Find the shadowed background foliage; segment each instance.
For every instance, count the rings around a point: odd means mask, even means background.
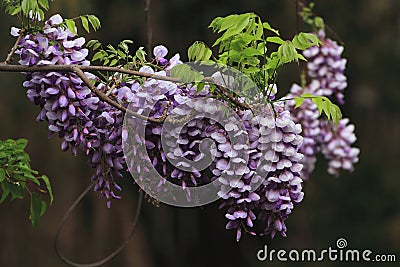
[[[256,254],[266,243],[270,249],[310,248],[321,249],[334,246],[339,237],[347,238],[349,248],[370,249],[376,253],[397,254],[397,264],[382,266],[398,266],[400,259],[400,115],[398,108],[400,101],[399,80],[400,38],[400,2],[396,0],[316,0],[316,11],[335,31],[345,43],[344,55],[348,60],[346,73],[349,81],[344,112],[356,126],[357,146],[361,148],[361,156],[354,173],[343,173],[340,178],[331,177],[325,173],[326,162],[320,161],[310,181],[304,185],[306,197],[288,220],[288,238],[244,237],[240,243],[235,242],[235,232],[224,230],[225,220],[216,203],[195,209],[177,208],[164,205],[157,208],[146,202],[135,236],[123,252],[104,266],[309,266],[311,263],[257,262]],[[32,166],[51,178],[56,199],[35,230],[31,228],[28,216],[28,201],[16,201],[0,205],[0,266],[65,266],[54,253],[53,244],[59,222],[71,203],[88,183],[92,172],[84,156],[73,157],[70,153],[62,153],[57,138],[47,139],[47,128],[44,123],[38,124],[35,120],[38,109],[29,102],[22,86],[23,74],[0,73],[1,88],[0,105],[0,138],[26,138],[30,141],[28,149],[32,159]],[[154,45],[165,44],[170,50],[170,56],[179,51],[185,60],[187,47],[195,40],[203,40],[210,44],[215,37],[207,27],[212,18],[233,13],[253,11],[279,29],[284,37],[290,38],[296,32],[295,1],[249,0],[224,1],[220,0],[151,0],[151,23]],[[134,216],[138,190],[127,175],[123,181],[123,200],[112,203],[112,208],[108,210],[104,201],[98,200],[98,194],[91,192],[69,219],[61,237],[61,247],[67,256],[77,261],[88,262],[97,259],[115,247],[128,234],[130,222]],[[101,19],[103,26],[98,32],[85,35],[90,39],[98,39],[105,43],[115,44],[124,39],[133,39],[136,47],[145,45],[144,1],[117,0],[113,1],[97,0],[57,0],[51,4],[49,15],[60,12],[63,17],[74,17],[79,14],[95,14]],[[2,14],[0,18],[0,57],[4,57],[14,41],[8,32],[11,26],[18,25],[15,19]],[[279,75],[278,84],[281,91],[286,92],[292,82],[298,82],[298,67],[294,64]],[[342,266],[343,263],[323,261],[317,266]],[[357,263],[345,263],[349,266]]]

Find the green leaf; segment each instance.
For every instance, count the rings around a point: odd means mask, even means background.
[[[42,217],[46,211],[47,207],[47,206],[46,202],[42,200],[41,203],[41,208],[40,217]]]
[[[16,8],[12,10],[9,14],[12,16],[13,16],[20,13],[22,11],[22,7],[21,6],[17,6]]]
[[[90,48],[99,43],[100,43],[98,40],[94,39],[93,40],[89,40],[86,45],[86,46]]]
[[[278,30],[275,29],[271,27],[269,23],[268,22],[264,22],[263,25],[264,29],[268,30],[276,34],[276,35],[280,35]]]
[[[25,16],[29,13],[30,7],[30,0],[22,0],[21,4],[21,8],[23,13]]]
[[[6,174],[4,169],[0,168],[0,183],[4,181],[5,179]]]
[[[36,226],[39,221],[42,209],[42,201],[38,193],[34,192],[31,196],[30,211],[30,218],[33,227],[37,227]]]
[[[234,26],[238,18],[238,16],[237,14],[233,14],[226,17],[222,18],[221,17],[220,23],[216,29],[220,32],[224,31]]]
[[[261,55],[263,55],[263,53],[258,50],[257,49],[252,47],[247,47],[249,48],[245,48],[241,53],[241,55],[247,57],[251,57]]]
[[[81,16],[81,20],[83,28],[89,33],[90,31],[88,19],[84,16]]]
[[[140,47],[136,52],[135,54],[137,58],[138,58],[140,62],[144,62],[145,60],[146,53],[143,49],[143,47]]]
[[[235,34],[242,32],[248,25],[250,21],[251,14],[249,13],[245,14],[243,14],[238,17],[235,24],[235,31],[234,29]]]
[[[206,83],[202,82],[200,82],[196,84],[196,92],[197,94],[201,92],[203,90]]]
[[[198,82],[203,81],[204,77],[201,73],[196,70],[195,70],[190,66],[186,64],[178,64],[171,69],[170,74],[171,72],[171,77],[180,79],[181,82],[186,83]]]
[[[308,33],[304,33],[302,32],[295,36],[294,37],[292,41],[294,45],[297,49],[304,50],[312,46],[318,46],[319,42],[319,40],[315,34]]]
[[[11,196],[11,200],[18,199],[23,199],[24,197],[23,195],[24,191],[24,187],[20,185],[17,185],[10,183],[9,182],[8,186]]]
[[[113,59],[110,64],[109,66],[115,66],[118,62],[120,60],[116,59]]]
[[[67,27],[72,33],[77,34],[76,27],[76,26],[75,22],[71,19],[65,19],[65,23]]]
[[[101,60],[104,56],[104,51],[99,51],[95,53],[92,59],[92,61]]]
[[[316,96],[309,93],[305,93],[300,96],[302,98],[308,98],[312,100],[312,101],[317,107],[320,114],[324,113],[327,117],[328,119],[333,121],[334,123],[338,124],[339,120],[342,118],[342,114],[340,108],[329,100],[329,98],[322,96]]]
[[[53,193],[49,178],[45,175],[41,176],[41,178],[44,182],[48,193],[50,198],[50,206],[53,203],[54,199]]]
[[[291,41],[285,41],[285,43],[279,46],[278,51],[278,56],[281,62],[283,63],[287,63],[295,61],[298,62],[299,57],[297,56],[299,55],[296,50],[296,49]]]
[[[314,20],[314,24],[316,28],[320,29],[324,29],[325,25],[324,20],[320,17],[315,17]]]
[[[28,143],[28,140],[24,139],[19,139],[17,140],[16,141],[16,145],[17,145],[16,147],[17,149],[24,150],[26,147]]]
[[[50,9],[49,8],[49,4],[48,0],[38,0],[38,4],[43,8],[46,10]]]
[[[267,37],[266,40],[268,42],[275,43],[281,45],[285,43],[285,42],[281,37],[277,36],[272,36],[274,37]]]
[[[189,60],[198,61],[206,61],[210,59],[212,55],[212,51],[202,42],[196,41],[188,48],[188,56]]]
[[[96,16],[92,15],[88,15],[87,17],[90,23],[95,31],[101,27],[101,25],[100,21]]]
[[[296,108],[300,107],[303,103],[305,99],[306,98],[300,97],[296,97],[294,98],[295,104],[295,108]]]
[[[2,183],[1,184],[2,190],[2,194],[0,200],[0,204],[6,199],[10,192],[9,189],[8,185],[10,184],[8,182],[4,182]]]

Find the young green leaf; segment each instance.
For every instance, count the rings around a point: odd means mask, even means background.
[[[92,61],[101,60],[104,58],[106,52],[102,50],[103,51],[100,51],[96,52],[93,56]]]
[[[189,60],[198,61],[206,61],[210,59],[212,55],[212,51],[202,42],[196,41],[188,48],[188,56]]]
[[[273,36],[271,37],[267,37],[266,40],[267,42],[274,43],[281,45],[285,43],[285,42],[281,37],[277,36]]]
[[[100,21],[96,16],[92,15],[88,15],[87,17],[90,23],[95,31],[101,27],[101,25]]]
[[[5,179],[6,174],[4,169],[0,168],[0,183],[4,181]]]
[[[342,118],[342,114],[340,108],[329,100],[329,98],[322,96],[316,96],[309,93],[305,93],[298,97],[299,98],[304,98],[302,99],[308,98],[312,100],[312,101],[317,107],[320,114],[324,113],[327,117],[327,118],[332,120],[335,124],[338,124],[339,120]]]
[[[42,209],[42,201],[38,193],[34,192],[31,196],[30,211],[30,218],[33,227],[37,227],[36,226],[39,221]]]
[[[318,46],[319,44],[319,40],[316,35],[308,33],[304,33],[302,32],[295,36],[294,37],[292,41],[296,49],[304,50],[312,46]]]
[[[278,30],[275,29],[271,27],[269,23],[267,22],[263,22],[263,25],[264,29],[265,29],[274,33],[277,35],[280,35]]]
[[[38,0],[39,5],[46,10],[50,9],[49,8],[49,4],[48,0]]]
[[[294,98],[295,104],[295,108],[296,108],[300,107],[303,103],[305,99],[306,98],[300,97],[296,97]]]
[[[9,183],[8,187],[11,195],[11,200],[17,199],[21,199],[25,198],[23,196],[24,190],[23,186],[15,184]]]
[[[31,10],[30,4],[30,0],[22,0],[21,4],[21,8],[24,15],[26,16],[28,14],[29,10]]]
[[[89,33],[90,32],[89,23],[88,19],[84,16],[81,16],[81,20],[83,28]]]
[[[178,64],[171,69],[170,74],[171,72],[171,77],[176,78],[178,78],[181,82],[186,83],[199,82],[204,79],[204,77],[201,73],[196,70],[195,70],[190,66],[186,64]]]
[[[52,189],[49,178],[45,175],[42,175],[41,178],[44,182],[48,193],[50,198],[50,206],[53,203],[54,199],[54,198],[53,194]]]
[[[1,184],[2,190],[2,194],[0,200],[0,204],[6,199],[10,192],[9,187],[8,188],[9,183],[7,182],[2,182]]]
[[[65,23],[67,27],[72,33],[77,34],[76,26],[75,22],[71,19],[65,19]]]

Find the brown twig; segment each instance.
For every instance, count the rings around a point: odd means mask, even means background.
[[[117,67],[97,66],[67,65],[55,65],[33,66],[13,65],[2,63],[0,63],[0,71],[17,72],[48,72],[52,71],[63,72],[75,72],[90,89],[102,100],[122,111],[130,113],[131,115],[141,119],[156,123],[162,123],[164,120],[152,118],[148,118],[144,116],[129,110],[111,99],[105,94],[97,89],[86,76],[83,71],[90,71],[111,72],[122,73],[142,77],[173,82],[180,83],[180,79],[176,78],[141,72]],[[218,84],[213,77],[205,77],[203,81],[215,84],[220,92],[236,105],[243,109],[250,109],[250,107],[245,103],[240,102],[230,93],[228,89]]]
[[[233,103],[239,107],[243,109],[250,109],[249,105],[248,105],[245,103],[239,102],[236,97],[229,92],[229,89],[223,86],[218,84],[216,80],[212,77],[206,77],[202,80],[205,82],[208,82],[214,84],[219,92],[225,96]]]
[[[20,41],[23,35],[21,29],[21,31],[18,37],[7,56],[4,62],[3,63],[3,64],[7,64],[11,62],[12,60],[12,58],[15,52],[18,47]]]
[[[146,44],[148,51],[148,57],[151,57],[152,51],[152,29],[150,19],[150,0],[145,0],[145,6],[144,10],[145,16],[146,23],[145,21],[146,29]]]
[[[304,8],[304,4],[298,0],[295,0],[296,18],[296,34],[299,34],[300,32],[300,22],[302,9]],[[300,77],[305,77],[307,71],[306,70],[306,66],[305,62],[301,61],[300,64]]]
[[[300,31],[300,12],[301,12],[300,8],[300,4],[299,0],[295,0],[296,17],[296,33],[297,35]]]
[[[156,118],[147,117],[127,109],[120,104],[112,100],[105,94],[96,88],[93,84],[87,77],[81,69],[77,66],[73,66],[72,68],[73,70],[81,79],[100,99],[114,107],[137,118],[151,122],[156,123],[162,123],[165,119],[166,118],[154,119]]]

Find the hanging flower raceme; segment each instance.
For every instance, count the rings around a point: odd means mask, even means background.
[[[301,107],[295,108],[295,101],[291,100],[286,101],[286,106],[292,113],[295,121],[302,124],[304,141],[300,150],[305,156],[302,162],[304,166],[302,173],[302,178],[307,180],[314,169],[316,160],[317,153],[321,151],[322,153],[329,161],[328,173],[338,176],[340,169],[351,171],[353,170],[353,166],[358,160],[360,149],[351,147],[357,139],[354,133],[354,125],[347,126],[349,119],[342,119],[337,126],[330,123],[325,119],[320,116],[316,105],[310,99],[306,99]],[[307,73],[311,83],[303,87],[294,83],[286,99],[292,99],[305,93],[336,99],[340,104],[344,104],[344,98],[343,91],[347,86],[347,79],[344,73],[346,63],[346,59],[340,58],[344,48],[338,45],[335,41],[325,37],[325,31],[319,30],[318,36],[323,44],[319,47],[315,46],[307,49],[303,52],[304,56],[308,59],[307,68]]]
[[[295,122],[301,124],[303,130],[302,135],[304,138],[303,143],[298,151],[304,155],[304,156],[301,162],[304,166],[301,172],[301,178],[304,180],[308,180],[315,167],[316,159],[316,155],[320,149],[318,142],[319,137],[321,133],[320,126],[320,115],[316,105],[309,99],[305,99],[301,107],[295,108],[295,102],[293,98],[301,95],[307,92],[314,92],[318,89],[319,83],[316,81],[313,82],[304,88],[303,88],[296,84],[291,85],[290,93],[285,97],[291,100],[286,101],[286,108],[290,111]]]
[[[294,100],[284,102],[274,101],[277,89],[275,85],[271,87],[268,100],[258,96],[232,98],[224,93],[224,88],[235,89],[235,79],[218,71],[211,74],[213,80],[222,83],[218,85],[203,84],[201,89],[192,84],[185,84],[167,81],[174,66],[182,63],[178,54],[168,59],[168,49],[161,44],[153,48],[154,64],[147,64],[142,57],[132,57],[134,64],[145,77],[156,75],[162,79],[148,78],[137,79],[118,72],[102,80],[90,73],[84,74],[94,82],[97,89],[127,109],[127,114],[100,100],[75,73],[67,72],[38,72],[26,73],[25,87],[30,101],[41,107],[37,121],[48,121],[49,135],[58,133],[63,151],[71,150],[75,156],[80,150],[88,155],[89,164],[96,170],[91,179],[96,183],[95,188],[110,206],[111,200],[120,198],[117,194],[121,189],[117,182],[124,170],[129,170],[143,190],[157,192],[158,196],[172,194],[169,187],[171,183],[184,193],[187,202],[196,202],[198,197],[191,194],[190,188],[212,183],[216,188],[227,222],[226,229],[234,229],[238,242],[244,232],[254,235],[258,232],[273,237],[278,233],[285,237],[287,232],[286,221],[294,208],[303,198],[302,182],[309,178],[316,162],[316,153],[320,151],[329,161],[329,173],[337,175],[340,169],[351,170],[358,159],[359,150],[351,147],[355,141],[354,126],[348,124],[348,119],[342,119],[337,127],[320,118],[317,106],[308,98],[299,109]],[[85,39],[76,35],[63,25],[63,18],[58,14],[45,21],[43,30],[22,36],[16,52],[20,57],[19,64],[29,66],[58,65],[91,65],[87,58],[88,50],[83,47]],[[293,85],[287,98],[292,99],[306,93],[335,98],[343,104],[343,90],[347,85],[343,72],[347,60],[340,58],[343,48],[320,33],[323,43],[322,47],[311,47],[303,52],[309,60],[307,71],[312,83],[304,87]],[[13,27],[10,34],[17,36],[24,33]],[[150,119],[127,116],[131,111]],[[205,158],[212,159],[205,168],[201,165]],[[155,179],[154,174],[161,176],[162,180]]]
[[[255,230],[248,230],[253,227],[254,222],[257,218],[264,234],[274,237],[277,232],[286,237],[287,230],[285,222],[295,205],[302,201],[304,194],[302,190],[302,180],[299,175],[303,167],[301,163],[304,154],[299,153],[299,149],[303,141],[301,126],[293,121],[289,112],[281,104],[275,103],[273,108],[264,108],[255,116],[249,111],[243,112],[242,117],[248,130],[251,152],[246,171],[240,181],[232,181],[237,185],[225,196],[221,207],[227,208],[226,218],[229,220],[226,226],[227,229],[236,229],[238,241],[240,239],[243,229],[253,235]],[[221,176],[225,184],[230,183],[229,176]]]
[[[79,149],[89,155],[89,163],[98,170],[92,178],[97,182],[95,189],[101,192],[101,196],[117,198],[113,191],[121,189],[114,181],[114,177],[121,177],[119,172],[122,168],[123,157],[121,146],[120,136],[123,117],[120,112],[99,100],[76,74],[72,73],[48,72],[34,72],[26,74],[26,80],[23,85],[28,88],[27,94],[30,101],[40,106],[41,110],[37,118],[38,121],[48,121],[49,135],[57,133],[62,140],[61,148],[64,152],[71,148],[72,154],[77,155]],[[64,21],[60,15],[55,15],[45,22],[43,31],[29,34],[22,37],[15,54],[20,54],[19,64],[28,66],[57,65],[69,65],[73,64],[86,66],[91,64],[86,58],[88,50],[83,47],[85,39],[76,35],[60,24]],[[90,73],[84,73],[89,79],[98,80],[95,76]],[[14,27],[11,32],[16,36],[22,32]]]
[[[308,61],[307,65],[308,75],[311,79],[319,82],[319,87],[313,92],[317,95],[325,96],[336,99],[340,104],[344,104],[344,96],[343,91],[347,86],[347,79],[344,73],[347,60],[341,57],[344,47],[339,45],[334,41],[326,37],[324,31],[320,30],[317,35],[322,43],[322,45],[308,48],[303,53],[305,57]]]
[[[354,167],[352,166],[359,161],[358,156],[360,152],[359,148],[352,147],[353,143],[356,141],[356,137],[354,133],[355,128],[353,124],[349,124],[349,118],[345,118],[340,120],[338,126],[333,126],[329,123],[325,121],[321,121],[321,127],[322,133],[320,138],[321,140],[321,151],[325,158],[329,160],[328,173],[337,176],[339,175],[341,169],[348,171],[353,171]]]

